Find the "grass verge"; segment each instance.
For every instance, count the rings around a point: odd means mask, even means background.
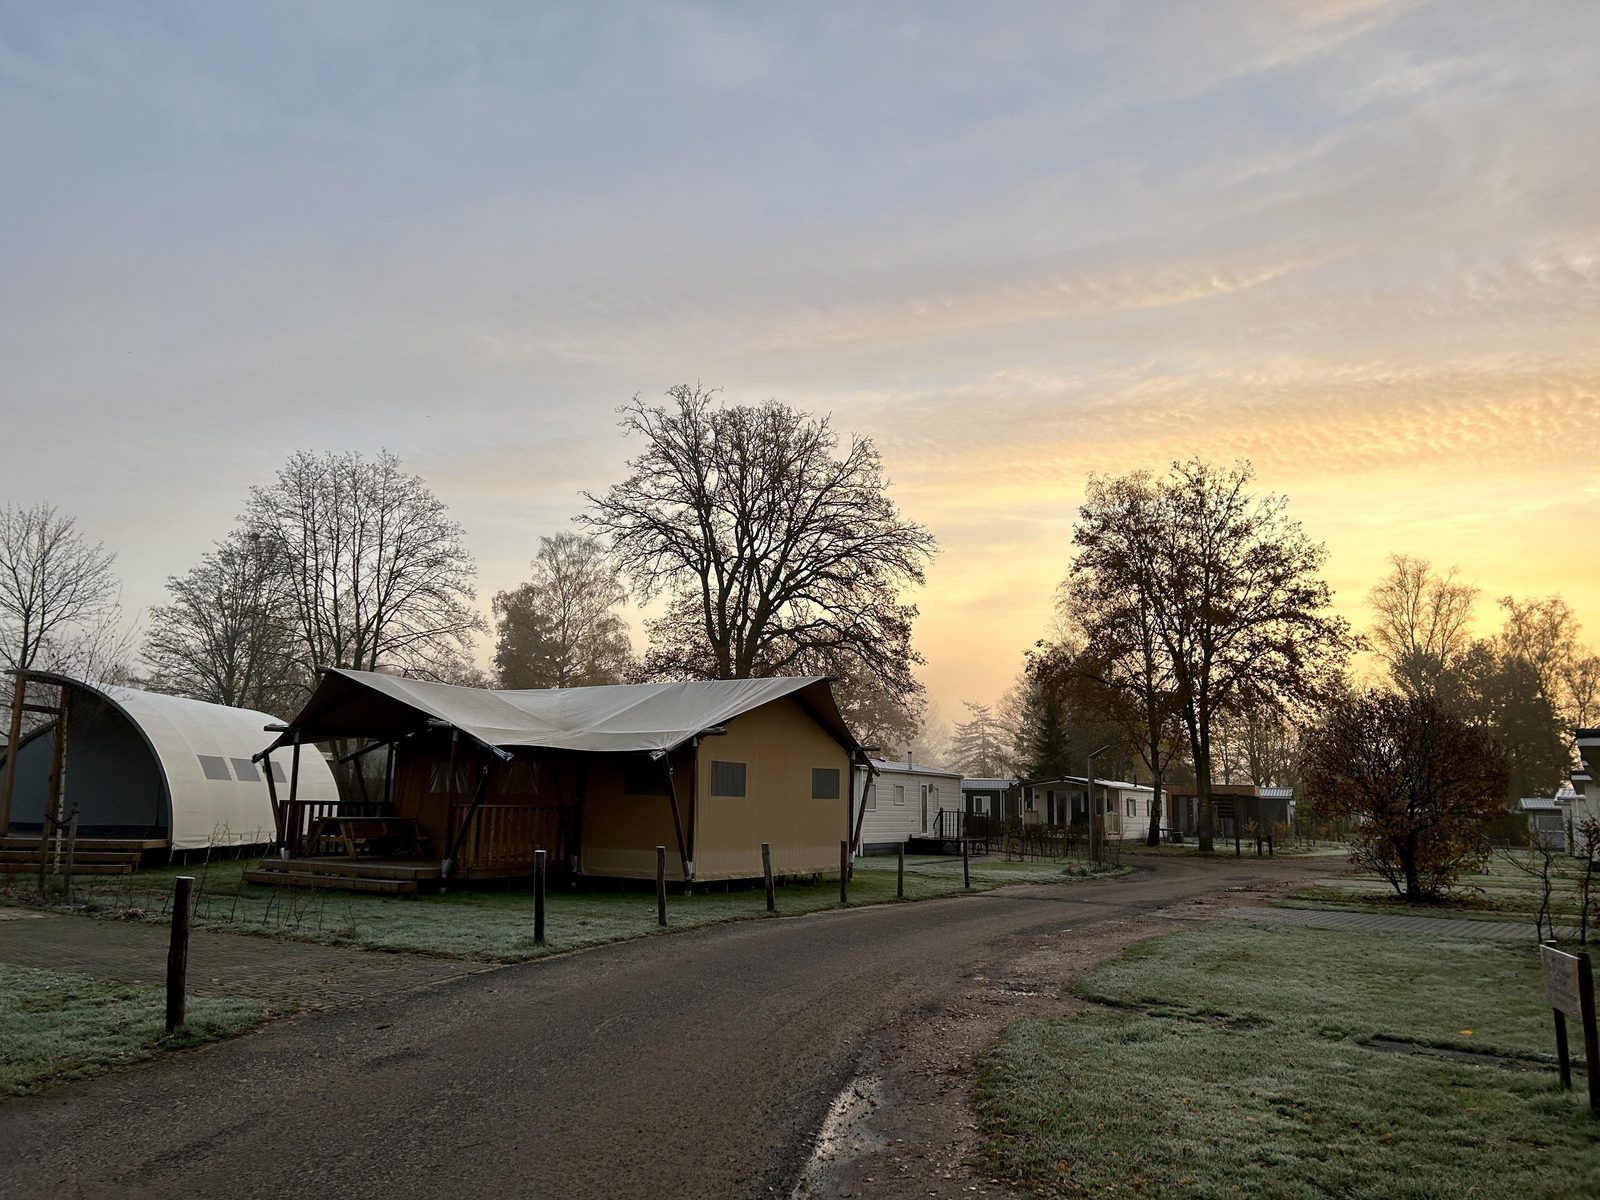
[[[164,990],[156,986],[124,984],[77,974],[39,970],[0,963],[0,1095],[20,1095],[37,1091],[45,1082],[84,1078],[154,1058],[159,1054],[241,1034],[258,1025],[268,1015],[261,1004],[246,1000],[190,997],[186,1024],[169,1036],[164,1033]]]
[[[377,950],[410,952],[480,961],[511,962],[659,933],[653,888],[554,887],[547,896],[547,945],[532,942],[532,892],[526,889],[464,890],[424,897],[392,897],[268,888],[243,882],[242,873],[253,859],[149,870],[121,879],[83,880],[75,890],[76,906],[91,915],[165,921],[175,874],[195,875],[195,925],[199,927]],[[756,885],[702,885],[692,896],[670,895],[668,931],[766,916],[763,888]],[[1065,882],[1130,874],[1132,867],[1090,873],[1082,860],[1008,860],[993,855],[971,861],[973,892],[1015,883]],[[915,856],[907,859],[906,900],[954,896],[964,891],[960,859]],[[851,907],[896,901],[895,858],[877,856],[858,860],[850,889]],[[840,907],[837,876],[784,884],[777,892],[779,916],[793,916]]]
[[[1480,942],[1263,927],[1225,922],[1148,942],[1083,978],[1077,990],[1098,1005],[1073,1020],[1014,1024],[984,1063],[978,1090],[984,1166],[1013,1183],[1046,1195],[1253,1197],[1489,1198],[1600,1196],[1600,1122],[1590,1119],[1578,1093],[1561,1093],[1548,1060],[1554,1042],[1532,949]],[[1457,1052],[1448,1059],[1377,1051],[1362,1043],[1377,1036]]]
[[[1455,891],[1446,898],[1424,905],[1407,904],[1381,877],[1364,872],[1339,880],[1323,881],[1294,892],[1295,899],[1383,908],[1402,908],[1409,912],[1428,910],[1463,915],[1482,913],[1532,914],[1539,908],[1541,884],[1534,875],[1496,854],[1481,871],[1460,876]],[[1577,890],[1581,866],[1577,860],[1561,856],[1553,860],[1551,911],[1559,917],[1575,917],[1580,909]]]

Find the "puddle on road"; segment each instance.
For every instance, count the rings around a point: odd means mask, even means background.
[[[845,1163],[883,1145],[883,1139],[870,1131],[867,1126],[872,1114],[883,1104],[883,1078],[876,1074],[862,1074],[849,1082],[832,1101],[809,1158],[791,1195],[791,1200],[807,1200],[821,1190],[823,1183]]]

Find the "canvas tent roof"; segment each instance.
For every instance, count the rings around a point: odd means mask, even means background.
[[[792,697],[851,751],[860,749],[837,709],[827,678],[814,677],[672,682],[537,690],[487,690],[406,678],[383,673],[327,668],[317,690],[275,745],[289,744],[297,731],[303,740],[314,741],[337,737],[385,737],[426,727],[430,719],[455,727],[487,746],[505,750],[532,748],[589,752],[636,752],[672,749],[745,713],[781,698]]]
[[[103,699],[133,725],[154,754],[167,787],[170,804],[169,836],[174,850],[271,841],[275,828],[268,788],[260,765],[249,762],[268,736],[263,727],[280,719],[264,712],[224,706],[183,697],[85,681],[53,673],[29,671],[29,680],[91,693]],[[298,795],[306,800],[336,800],[339,792],[331,771],[319,754],[302,757]],[[68,792],[74,781],[69,773]]]

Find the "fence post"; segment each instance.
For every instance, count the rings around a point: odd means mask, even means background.
[[[666,851],[665,846],[656,846],[656,881],[658,926],[663,927],[667,926],[666,859]]]
[[[904,899],[905,859],[905,844],[902,840],[897,847],[897,898]]]
[[[542,849],[537,849],[534,856],[534,944],[542,946],[546,941],[546,898],[547,852]]]
[[[79,819],[79,809],[78,802],[74,800],[69,822],[63,861],[63,898],[69,902],[72,896],[77,834]]]
[[[964,836],[961,843],[962,850],[963,887],[970,889],[970,845]]]
[[[764,842],[761,847],[765,890],[766,910],[770,913],[776,913],[776,903],[770,844]]]
[[[840,844],[840,904],[848,904],[849,900],[849,842],[842,840]]]
[[[167,961],[165,1030],[170,1034],[184,1023],[186,979],[190,924],[191,894],[194,877],[178,876],[175,880],[175,887],[171,918],[169,952]]]

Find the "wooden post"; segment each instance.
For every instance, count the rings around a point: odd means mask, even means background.
[[[65,784],[68,693],[66,686],[62,685],[59,690],[59,698],[53,742],[52,761],[40,839],[39,889],[42,894],[45,889],[49,855],[49,844],[52,834],[59,835]]]
[[[168,1035],[184,1023],[185,1016],[185,995],[190,923],[191,891],[194,881],[193,877],[179,876],[175,879],[166,980],[166,1007],[165,1028]]]
[[[283,843],[284,829],[283,811],[277,794],[270,751],[263,751],[260,757],[261,765],[268,792],[269,800],[275,827],[275,841],[280,847]]]
[[[840,904],[849,904],[849,842],[845,840],[840,842]]]
[[[766,910],[770,913],[776,913],[776,902],[770,843],[763,843],[761,849],[765,890]]]
[[[1559,1009],[1552,1009],[1554,1021],[1559,1069],[1560,1085],[1564,1090],[1570,1090],[1572,1086],[1570,1055],[1565,1014]]]
[[[3,779],[0,783],[0,838],[5,838],[9,830],[15,779],[17,752],[19,746],[26,691],[26,672],[20,670],[14,673],[14,688],[11,705],[7,744],[7,754]]]
[[[1597,1021],[1596,1006],[1591,962],[1589,954],[1579,954],[1579,986],[1583,1028],[1589,1108],[1592,1116],[1600,1118],[1600,1025]]]
[[[394,741],[389,741],[386,750],[383,801],[385,813],[393,813],[393,787],[396,756],[396,745]]]
[[[656,850],[656,882],[658,926],[663,927],[667,925],[666,859],[666,846],[657,845]]]
[[[902,840],[897,846],[897,898],[903,899],[905,894],[904,882],[905,876],[905,844]]]
[[[970,889],[970,845],[964,836],[961,841],[962,850],[963,887]]]
[[[537,849],[534,855],[534,944],[542,946],[546,941],[546,894],[547,852],[543,849]]]

